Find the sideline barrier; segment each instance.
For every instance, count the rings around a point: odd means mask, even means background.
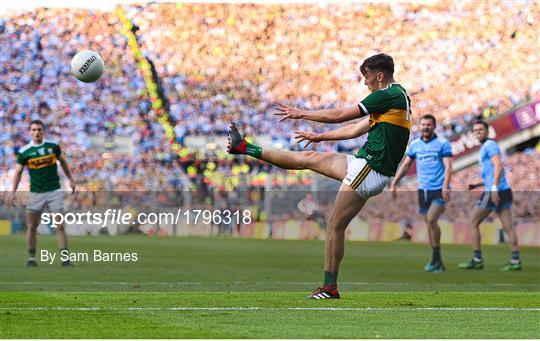
[[[253,222],[249,224],[209,225],[200,222],[192,225],[180,224],[148,224],[137,226],[137,230],[149,236],[157,235],[162,237],[175,236],[203,236],[230,235],[242,238],[251,239],[321,240],[325,240],[325,227],[318,222],[311,220],[300,220],[292,219],[278,220],[270,223],[264,222]],[[350,241],[394,241],[400,239],[404,228],[401,223],[377,220],[364,221],[356,217],[351,222],[346,231],[346,239]],[[441,242],[445,244],[469,244],[472,236],[471,229],[468,222],[459,222],[453,223],[442,220],[438,222],[441,229]],[[125,234],[130,230],[128,226],[118,226],[114,224],[103,229],[96,225],[82,225],[66,224],[67,235],[99,235],[103,233],[113,236]],[[519,244],[523,246],[540,246],[540,221],[531,223],[519,223],[515,226],[518,238]],[[483,222],[480,227],[482,238],[482,243],[486,245],[494,245],[499,243],[501,238],[499,221]],[[412,243],[428,243],[428,230],[424,221],[413,221],[412,226]],[[9,220],[0,220],[0,235],[4,236],[24,232],[23,230],[13,231],[13,223]],[[54,229],[50,228],[52,234]]]

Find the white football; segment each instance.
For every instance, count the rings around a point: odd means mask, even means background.
[[[105,69],[103,61],[99,54],[93,51],[89,50],[84,50],[79,52],[72,58],[71,65],[71,71],[74,76],[81,81],[86,83],[93,82],[99,79],[102,75]]]

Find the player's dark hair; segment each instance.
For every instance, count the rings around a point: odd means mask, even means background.
[[[479,124],[483,125],[486,129],[489,129],[489,124],[486,122],[482,120],[479,120],[475,121],[473,126]]]
[[[433,124],[436,125],[436,119],[433,115],[429,114],[425,114],[427,115],[424,115],[419,119],[424,120],[422,119],[432,120]]]
[[[31,120],[29,127],[30,127],[35,124],[43,126],[41,127],[44,128],[44,124],[41,120],[37,119],[32,121]]]
[[[382,72],[389,76],[393,76],[394,70],[394,63],[393,58],[389,55],[382,53],[370,57],[364,60],[360,68],[361,73],[365,76],[367,71],[373,71]]]

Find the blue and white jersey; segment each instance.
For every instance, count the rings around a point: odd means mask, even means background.
[[[491,139],[487,139],[482,145],[480,151],[480,155],[481,175],[483,179],[485,192],[490,190],[494,182],[494,166],[491,158],[496,155],[501,155],[501,151],[498,145],[495,141]],[[504,165],[500,181],[498,188],[499,191],[510,189],[510,187],[506,179]]]
[[[426,142],[421,137],[414,140],[410,143],[407,154],[411,158],[416,160],[416,167],[419,186],[419,190],[440,190],[443,188],[445,168],[443,161],[443,157],[452,157],[452,153],[451,146],[448,140],[436,136],[435,134],[433,138]]]

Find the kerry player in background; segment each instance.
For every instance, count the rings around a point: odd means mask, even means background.
[[[476,183],[468,185],[469,190],[483,186],[484,192],[478,202],[472,213],[471,222],[473,233],[472,243],[473,249],[473,258],[468,262],[459,264],[460,269],[483,269],[484,265],[481,250],[481,238],[479,228],[484,219],[488,217],[491,212],[495,211],[500,219],[501,223],[509,238],[509,243],[511,250],[511,258],[510,263],[503,267],[500,271],[512,271],[521,270],[521,261],[516,232],[512,222],[512,216],[511,209],[513,198],[511,189],[506,179],[505,172],[501,156],[501,151],[497,143],[493,140],[488,138],[489,132],[489,125],[484,121],[479,120],[473,125],[473,132],[481,144],[480,154],[481,174],[483,182]]]
[[[26,208],[27,212],[26,220],[27,226],[27,243],[29,255],[27,266],[32,267],[37,266],[36,258],[37,228],[40,224],[41,214],[47,206],[52,213],[63,212],[64,193],[61,189],[57,166],[57,159],[68,179],[73,194],[75,190],[75,183],[67,162],[61,152],[60,146],[56,143],[48,140],[44,140],[44,123],[39,120],[33,120],[30,125],[31,142],[19,149],[13,182],[12,193],[14,199],[25,165],[28,169],[30,178],[30,194]],[[62,223],[56,227],[56,232],[59,249],[65,253],[68,248],[67,237]],[[62,260],[62,266],[72,266],[69,260]]]
[[[421,136],[410,143],[405,159],[391,183],[390,188],[393,198],[395,198],[397,186],[401,178],[406,175],[414,159],[416,159],[416,164],[418,184],[419,213],[423,215],[428,228],[429,243],[432,248],[432,255],[431,262],[424,267],[425,272],[440,273],[445,271],[441,255],[440,244],[441,232],[437,221],[444,211],[445,205],[450,198],[450,185],[452,170],[452,153],[449,141],[435,135],[436,121],[434,116],[428,114],[421,117],[420,124]]]
[[[302,119],[325,123],[339,123],[362,118],[356,123],[318,134],[313,132],[295,131],[297,142],[307,141],[306,147],[312,143],[352,139],[368,133],[367,140],[355,156],[341,153],[318,152],[310,151],[297,152],[262,148],[247,142],[240,134],[235,124],[231,125],[228,150],[230,154],[246,154],[285,169],[310,169],[318,173],[342,182],[336,199],[325,242],[325,269],[323,286],[313,291],[309,298],[316,299],[336,299],[340,297],[337,284],[338,271],[344,255],[345,241],[345,231],[350,222],[358,213],[369,198],[382,192],[394,175],[403,156],[409,139],[411,110],[410,99],[405,90],[394,78],[394,63],[391,56],[384,54],[368,57],[359,68],[365,79],[364,83],[372,93],[356,105],[351,108],[308,111],[281,105],[277,114],[283,119]]]

